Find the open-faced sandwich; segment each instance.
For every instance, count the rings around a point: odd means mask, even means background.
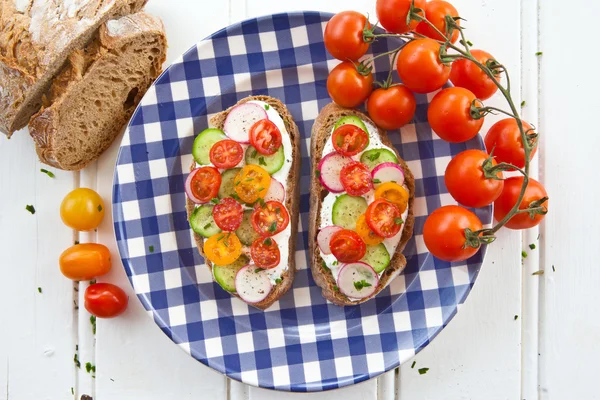
[[[299,131],[289,112],[279,100],[266,96],[247,97],[211,119],[211,128],[205,130],[196,137],[192,151],[194,159],[186,184],[188,216],[198,248],[212,272],[213,278],[221,287],[254,307],[266,309],[291,288],[295,273],[295,244],[299,211],[298,181],[300,170]]]
[[[352,305],[364,302],[378,294],[405,268],[406,260],[402,252],[413,231],[414,177],[389,140],[385,132],[377,128],[369,118],[359,111],[346,109],[332,103],[324,107],[313,125],[311,142],[312,174],[310,197],[309,246],[312,273],[315,281],[322,289],[323,297],[338,305]]]

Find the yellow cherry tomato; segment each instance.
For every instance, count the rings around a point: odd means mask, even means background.
[[[100,224],[104,216],[104,203],[100,195],[91,189],[83,188],[78,188],[69,193],[62,201],[60,209],[60,213],[63,223],[73,229],[80,231],[90,231],[96,229]]]
[[[408,201],[409,197],[408,191],[403,187],[395,183],[391,182],[386,182],[377,187],[375,191],[375,199],[383,198],[399,207],[401,213],[404,213],[408,205]]]
[[[356,225],[356,231],[363,240],[367,245],[377,245],[383,242],[384,238],[378,235],[372,231],[366,222],[365,214],[359,215]]]
[[[227,233],[223,232],[212,236],[204,242],[203,250],[205,255],[213,264],[220,265],[228,265],[236,261],[242,253],[242,245],[235,233]]]
[[[96,277],[104,275],[110,271],[111,267],[111,257],[109,249],[104,245],[92,243],[75,245],[69,248],[62,253],[59,259],[60,268],[63,275],[70,279],[78,281],[81,280],[90,280]]]
[[[260,198],[264,198],[270,186],[271,178],[267,171],[261,167],[256,165],[245,165],[242,169],[236,176],[234,180],[234,187],[236,193],[243,202],[250,204],[255,202]]]

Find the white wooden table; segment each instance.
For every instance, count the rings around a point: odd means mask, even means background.
[[[598,58],[593,42],[600,2],[568,3],[558,0],[452,0],[462,16],[468,20],[468,36],[477,48],[488,50],[511,70],[517,101],[525,100],[524,117],[540,128],[542,153],[533,166],[550,194],[550,213],[539,229],[522,234],[503,230],[490,250],[473,291],[452,323],[415,358],[418,366],[431,368],[422,376],[408,364],[377,379],[331,393],[303,395],[317,400],[338,396],[346,400],[371,399],[600,399],[596,383],[600,350],[600,310],[597,293],[600,282],[600,214],[595,203],[600,196],[596,163],[600,139],[596,122],[599,84],[596,71]],[[27,131],[16,133],[11,140],[0,138],[0,399],[71,399],[87,394],[98,400],[212,399],[288,399],[299,396],[251,388],[229,380],[186,355],[160,331],[134,295],[118,259],[110,216],[106,218],[97,233],[76,235],[61,223],[58,210],[63,196],[78,185],[97,189],[110,209],[113,170],[118,148],[118,142],[94,165],[79,173],[56,172],[56,180],[43,174]],[[187,0],[150,0],[147,10],[164,18],[170,43],[168,62],[172,61],[194,43],[226,25],[250,17],[284,11],[301,10],[339,11],[353,8],[375,16],[375,0],[237,0],[209,1]],[[98,321],[95,337],[84,307],[76,309],[86,285],[74,285],[60,274],[57,263],[59,254],[76,240],[102,242],[111,248],[115,262],[112,272],[103,279],[124,287],[132,299],[126,313],[118,319]],[[87,361],[96,366],[95,379],[84,367]],[[77,345],[81,369],[75,367],[73,359]],[[24,208],[32,203],[38,212],[32,216]],[[525,249],[529,256],[522,261],[521,250]],[[545,275],[531,274],[544,269]],[[486,128],[494,121],[488,117]]]

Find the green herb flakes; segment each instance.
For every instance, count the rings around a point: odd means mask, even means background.
[[[419,369],[418,370],[419,374],[422,375],[426,374],[429,370],[429,368],[421,368]]]
[[[279,284],[283,281],[282,280],[281,278],[277,278],[275,281],[276,284]]]
[[[552,267],[553,272],[556,272],[555,266],[553,264]]]
[[[268,165],[267,164],[264,157],[262,156],[258,158],[259,164],[259,165],[264,166]]]
[[[327,265],[325,261],[322,261],[322,267],[326,272],[330,272],[330,270]]]
[[[380,184],[381,182],[381,180],[379,179],[374,179],[372,180],[373,184]]]
[[[214,198],[210,200],[212,201],[211,202],[214,204],[219,204],[219,200],[218,198]]]
[[[154,251],[154,246],[152,245],[150,245],[149,248],[150,253],[153,253]]]
[[[268,246],[271,246],[272,244],[272,239],[270,238],[266,238],[268,239],[265,239],[263,243]]]
[[[212,223],[208,222],[210,223],[208,223],[203,227],[204,229],[205,230],[209,229],[212,225]]]
[[[36,212],[36,211],[33,205],[28,205],[24,208],[32,214],[35,214]]]
[[[523,250],[521,254],[522,258],[527,258],[528,255],[526,251]]]
[[[268,231],[271,233],[275,233],[277,229],[277,222],[274,222],[269,226]]]
[[[543,55],[543,52],[539,51],[535,53],[536,56],[540,56]]]
[[[96,334],[96,316],[92,315],[90,317],[90,322],[92,326],[92,330],[94,335]]]
[[[537,271],[531,274],[534,276],[537,276],[544,275],[544,270],[541,270]]]
[[[414,362],[411,364],[411,369],[415,369],[414,368],[416,364],[416,361],[412,361]]]
[[[37,289],[39,294],[40,293],[41,294],[42,293],[42,289],[43,288],[39,287]]]
[[[377,152],[372,154],[371,154],[367,156],[368,159],[373,162],[380,158],[381,152]]]
[[[373,285],[367,282],[363,278],[363,280],[354,282],[354,286],[356,289],[357,290],[362,290],[363,288],[370,287]]]
[[[316,177],[319,178],[320,178],[320,170],[317,169],[315,172]]]
[[[334,291],[339,292],[339,287],[335,285],[333,287]]]
[[[402,222],[404,222],[402,218],[398,217],[394,219],[395,223],[395,224],[400,225],[404,223]]]
[[[532,243],[532,244],[529,245],[529,248],[532,250],[536,249],[536,245]]]
[[[99,205],[97,206],[98,212],[102,212],[103,208],[102,205]]]
[[[261,272],[263,270],[260,268],[256,268],[254,272],[257,273]]]
[[[524,99],[521,103],[521,107],[525,107],[526,103],[526,102]]]
[[[73,361],[74,359],[74,363],[77,368],[81,368],[81,364],[78,358],[78,354],[76,352],[74,355]]]
[[[49,177],[51,178],[55,178],[55,174],[52,172],[45,169],[40,169],[40,173],[41,172],[45,174]]]
[[[269,110],[270,109],[270,105],[269,104],[265,104],[264,106],[265,110]]]
[[[518,315],[515,315],[514,318],[515,321],[518,320],[519,316],[518,318]]]
[[[96,367],[89,362],[87,362],[85,366],[86,368],[86,372],[89,373],[95,373],[96,371]]]

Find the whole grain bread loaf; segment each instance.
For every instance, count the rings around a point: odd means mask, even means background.
[[[84,48],[101,26],[107,20],[139,11],[148,0],[0,0],[0,131],[10,136],[13,132],[26,126],[30,118],[42,106],[42,97],[48,89],[53,79],[63,66],[68,57],[73,51]]]
[[[165,60],[167,43],[161,19],[142,12],[109,21],[101,27],[97,36],[86,49],[72,53],[67,64],[56,78],[45,98],[45,107],[31,119],[29,126],[30,133],[36,144],[36,150],[42,162],[64,170],[80,170],[103,153],[120,133],[148,88],[161,72],[162,65]]]

